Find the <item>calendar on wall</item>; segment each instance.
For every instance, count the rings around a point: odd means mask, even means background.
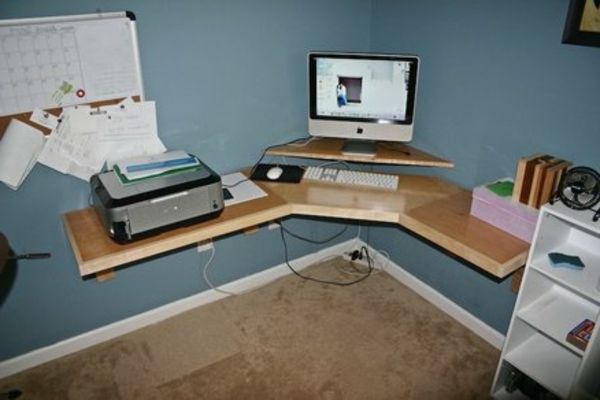
[[[47,109],[133,96],[143,96],[143,90],[134,16],[130,13],[121,12],[67,17],[55,17],[0,21],[0,117],[31,111],[36,108]]]

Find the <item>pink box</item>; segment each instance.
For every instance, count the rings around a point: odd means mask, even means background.
[[[523,204],[513,201],[511,197],[501,197],[488,189],[484,186],[478,186],[473,191],[473,196],[470,214],[527,242],[531,243],[537,220],[539,210],[531,208]]]

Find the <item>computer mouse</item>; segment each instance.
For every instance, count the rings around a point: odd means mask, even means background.
[[[271,180],[275,180],[279,179],[283,172],[283,170],[281,167],[277,166],[276,166],[269,169],[266,174],[267,178]]]

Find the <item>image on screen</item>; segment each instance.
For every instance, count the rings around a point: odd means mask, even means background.
[[[409,61],[324,58],[317,58],[316,63],[316,115],[323,117],[360,118],[404,121],[406,117],[408,98],[408,89],[411,63]]]

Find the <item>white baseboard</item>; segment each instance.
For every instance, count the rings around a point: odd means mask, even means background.
[[[389,260],[385,266],[384,270],[394,278],[414,291],[426,300],[447,314],[479,336],[491,345],[502,351],[505,336],[488,325],[428,285],[417,278],[395,263]],[[384,256],[375,249],[362,242],[361,244],[367,246],[371,255],[379,263],[380,260],[388,260]]]
[[[0,379],[50,361],[84,349],[161,321],[197,307],[228,297],[228,295],[214,290],[209,290],[197,294],[113,323],[10,359],[0,362]],[[282,264],[224,285],[219,288],[229,292],[239,293],[255,289],[291,273],[286,264]],[[290,261],[295,269],[300,270],[323,259],[341,255],[356,248],[357,239],[352,239],[319,251]]]
[[[10,359],[0,362],[0,379],[106,341],[153,324],[200,306],[228,297],[228,295],[214,290],[207,291],[188,297],[113,323]],[[504,340],[504,336],[432,288],[421,281],[390,260],[384,268],[390,275],[408,287],[495,347],[501,350]],[[291,261],[295,269],[300,270],[323,259],[340,255],[366,245],[371,255],[378,261],[386,258],[378,252],[359,239],[352,239]],[[281,264],[219,287],[228,292],[239,293],[258,288],[291,273],[286,264]]]

